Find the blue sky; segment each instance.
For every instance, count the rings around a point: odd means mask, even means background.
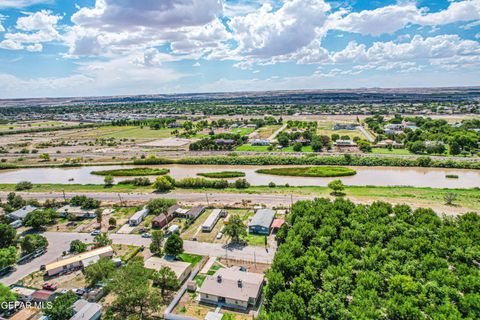
[[[158,1],[136,0],[1,0],[0,5],[0,98],[109,95],[260,90],[386,87],[451,86],[480,85],[480,0],[386,1],[271,0],[267,1],[245,0],[166,0]]]

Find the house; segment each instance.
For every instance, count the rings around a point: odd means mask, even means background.
[[[206,208],[202,206],[196,206],[187,211],[188,210],[184,210],[180,212],[179,210],[175,211],[177,212],[176,214],[178,217],[190,219],[194,220],[197,219],[200,214],[204,212]]]
[[[280,219],[274,219],[271,226],[272,231],[275,232],[279,230],[277,229],[280,229],[285,222],[285,221],[286,220],[278,218]]]
[[[155,228],[162,228],[168,224],[172,219],[173,221],[173,214],[169,215],[167,211],[167,214],[163,214],[163,213],[155,217],[152,221],[152,227]]]
[[[145,268],[154,270],[158,271],[163,267],[167,267],[171,269],[175,274],[180,284],[189,276],[192,271],[191,263],[184,262],[182,261],[165,259],[164,257],[160,258],[161,257],[152,257],[147,259],[144,264]]]
[[[187,209],[182,208],[178,205],[177,204],[173,205],[167,209],[167,216],[169,215],[182,217],[182,216],[186,215],[189,210]]]
[[[340,130],[356,130],[359,125],[360,124],[354,123],[336,123],[333,128],[333,130],[337,131]]]
[[[46,266],[45,270],[48,276],[53,276],[63,272],[67,272],[73,270],[86,267],[98,261],[102,256],[113,257],[113,250],[111,246],[106,246],[90,251],[75,255],[65,259],[53,262],[47,265]]]
[[[94,218],[96,217],[95,210],[91,209],[83,209],[79,206],[77,206],[65,205],[57,210],[58,214],[62,217],[68,217],[72,216],[77,219],[89,219]]]
[[[56,293],[52,291],[45,290],[41,289],[43,290],[38,290],[34,292],[31,296],[33,302],[48,302],[53,301],[56,295]]]
[[[9,320],[25,320],[38,319],[38,314],[40,311],[40,309],[31,307],[32,308],[26,308],[22,309],[9,318]],[[4,319],[5,318],[1,318],[0,316],[0,319]]]
[[[357,146],[356,143],[351,140],[343,140],[339,139],[334,142],[334,145],[338,147],[353,147]]]
[[[249,143],[253,146],[266,146],[270,145],[270,141],[266,139],[254,139]]]
[[[148,215],[149,211],[147,208],[143,208],[142,210],[138,211],[133,215],[129,218],[129,225],[132,226],[136,226],[140,224],[147,215]]]
[[[216,144],[223,145],[231,145],[235,144],[236,141],[232,139],[216,139],[215,142]]]
[[[226,211],[222,209],[214,209],[209,216],[202,225],[201,228],[203,232],[209,232],[213,229],[220,218],[221,217],[225,217],[226,215]]]
[[[7,214],[8,217],[13,220],[24,220],[28,214],[38,209],[37,208],[37,207],[29,205],[27,205],[17,210]]]
[[[228,307],[237,309],[246,310],[251,306],[256,306],[259,302],[264,280],[264,275],[260,274],[242,271],[238,267],[220,269],[213,275],[207,276],[200,288],[197,290],[200,294],[200,301],[206,303],[217,304],[221,304]]]
[[[16,229],[20,228],[23,224],[22,220],[16,220],[12,222],[9,225],[14,228]]]
[[[26,302],[32,300],[32,297],[36,290],[24,287],[16,286],[12,288],[11,291],[13,293],[17,296],[18,300]]]
[[[382,148],[387,148],[391,146],[394,148],[402,148],[405,146],[401,143],[397,143],[397,142],[390,139],[386,139],[379,142],[375,145],[375,147]]]
[[[69,320],[95,320],[100,319],[102,312],[102,307],[100,304],[88,302],[89,301],[82,299],[78,299],[73,305],[73,309],[75,313]]]
[[[167,230],[167,234],[171,234],[179,232],[180,229],[178,225],[171,225]]]
[[[249,233],[256,234],[270,235],[270,229],[275,216],[275,211],[270,209],[258,209],[249,224]]]

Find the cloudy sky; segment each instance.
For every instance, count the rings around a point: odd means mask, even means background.
[[[390,1],[386,0],[266,0],[0,0],[0,98],[26,97],[105,95],[288,89],[443,86],[480,85],[480,0],[453,1],[449,0]]]

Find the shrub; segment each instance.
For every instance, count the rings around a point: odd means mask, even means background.
[[[197,175],[209,178],[225,179],[229,178],[244,177],[245,175],[245,173],[244,172],[236,171],[223,171],[221,172],[214,172],[202,173],[198,173]]]
[[[33,187],[32,183],[28,181],[23,181],[16,184],[15,189],[16,191],[20,191],[32,189]]]
[[[294,167],[280,168],[264,169],[260,169],[256,171],[257,173],[274,175],[293,176],[316,177],[334,177],[355,175],[356,171],[352,169],[344,167],[329,167]]]

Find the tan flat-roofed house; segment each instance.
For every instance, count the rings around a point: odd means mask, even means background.
[[[178,281],[181,283],[189,276],[192,270],[191,264],[186,262],[174,260],[168,260],[164,258],[154,257],[150,257],[152,258],[147,259],[144,264],[145,268],[146,268],[158,271],[163,267],[167,267],[174,271],[176,275]]]
[[[252,306],[256,306],[259,301],[264,280],[264,275],[250,272],[240,271],[239,268],[232,267],[230,268],[219,269],[214,275],[207,277],[198,291],[200,294],[200,300],[205,303],[220,304],[233,308],[245,310]]]
[[[48,275],[51,276],[61,273],[63,271],[67,271],[78,268],[82,268],[94,263],[104,256],[111,257],[113,256],[113,250],[111,246],[106,246],[100,248],[69,257],[65,259],[53,262],[47,265],[46,266],[45,270]]]

